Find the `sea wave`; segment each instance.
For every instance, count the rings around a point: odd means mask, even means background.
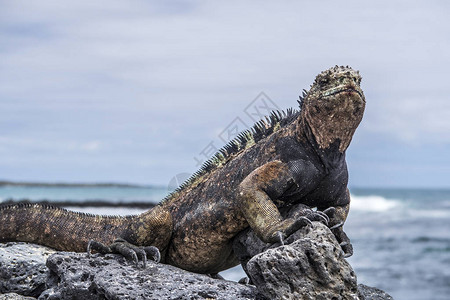
[[[444,219],[448,220],[450,217],[450,210],[434,209],[426,208],[428,209],[415,209],[410,211],[411,218],[412,217],[417,218]]]
[[[358,211],[379,212],[383,212],[395,208],[402,206],[401,200],[395,199],[390,199],[377,195],[359,196],[351,195],[351,207],[352,211]]]
[[[135,215],[140,214],[146,211],[147,211],[147,209],[135,208],[126,208],[120,207],[116,208],[112,207],[93,207],[65,206],[65,208],[71,211],[100,215],[119,215],[117,216]]]
[[[414,238],[413,238],[411,242],[414,243],[437,243],[446,244],[450,246],[450,237],[442,237],[424,236],[418,236]]]

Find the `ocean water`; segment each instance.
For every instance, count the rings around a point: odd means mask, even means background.
[[[450,299],[450,190],[388,189],[363,189],[351,188],[352,200],[350,213],[344,229],[352,241],[354,248],[354,255],[348,259],[358,277],[358,282],[383,289],[398,300],[429,300]],[[0,201],[28,199],[32,201],[71,201],[69,209],[100,214],[123,215],[140,213],[145,209],[125,207],[85,207],[72,206],[73,202],[100,201],[119,203],[136,202],[158,203],[167,193],[167,187],[132,187],[116,186],[90,187],[26,186],[0,186]],[[225,278],[231,280],[238,280],[245,275],[239,266],[221,273]]]
[[[168,191],[167,187],[153,186],[115,185],[47,185],[32,184],[26,185],[4,184],[0,186],[0,202],[8,200],[21,200],[59,202],[75,202],[96,201],[112,203],[143,202],[154,203],[158,203],[161,199],[167,195]]]
[[[348,220],[344,228],[354,244],[354,255],[348,259],[355,270],[359,282],[378,287],[388,292],[396,299],[432,299],[439,300],[450,299],[450,190],[391,190],[369,189],[352,189],[352,203]]]

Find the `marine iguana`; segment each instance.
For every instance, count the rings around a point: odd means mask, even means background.
[[[112,244],[114,250],[135,258],[143,255],[140,246],[155,246],[160,250],[163,262],[191,271],[202,273],[216,273],[239,264],[233,252],[232,241],[237,234],[250,227],[262,241],[273,243],[281,240],[306,224],[305,218],[325,219],[348,256],[352,254],[351,244],[342,227],[349,211],[350,196],[347,188],[348,174],[345,159],[345,152],[357,127],[362,119],[365,106],[365,98],[360,86],[361,78],[358,72],[348,67],[336,66],[319,74],[309,90],[300,97],[300,111],[290,109],[285,112],[273,112],[270,117],[255,124],[253,128],[242,133],[203,165],[201,169],[154,208],[140,215],[123,217],[102,216],[72,212],[56,207],[33,204],[17,204],[0,207],[0,241],[24,241],[45,245],[59,250],[83,252],[91,239],[97,241],[89,244],[104,252],[111,251],[105,244]],[[304,217],[282,219],[279,210],[301,203],[317,209],[317,213],[305,208]],[[116,238],[122,239],[113,243]]]

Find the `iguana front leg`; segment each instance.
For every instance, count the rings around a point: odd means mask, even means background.
[[[297,219],[291,218],[283,219],[278,209],[269,195],[269,192],[274,197],[282,195],[293,182],[293,178],[290,174],[287,164],[277,160],[265,164],[251,172],[242,182],[239,186],[239,202],[241,211],[252,229],[261,240],[267,243],[273,243],[282,240],[303,226],[311,222],[305,217],[301,217]]]

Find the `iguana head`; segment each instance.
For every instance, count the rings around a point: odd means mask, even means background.
[[[363,92],[360,87],[361,78],[359,71],[355,71],[349,67],[336,66],[319,74],[316,78],[309,91],[304,96],[301,106],[301,122],[302,126],[309,126],[313,135],[320,148],[327,148],[338,140],[339,142],[339,151],[344,152],[347,148],[351,140],[353,135],[363,116],[365,105],[365,98]]]

